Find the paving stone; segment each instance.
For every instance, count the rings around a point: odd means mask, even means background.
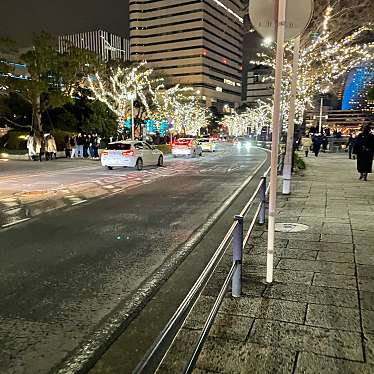
[[[356,251],[356,262],[357,264],[370,265],[374,266],[374,253],[369,254],[365,253],[357,253]]]
[[[365,277],[374,279],[374,266],[372,265],[368,265],[358,264],[357,267],[359,277]]]
[[[359,277],[358,280],[359,286],[359,290],[363,291],[374,292],[374,278]]]
[[[327,217],[323,219],[324,224],[325,223],[343,223],[348,224],[350,223],[350,219],[346,217]]]
[[[318,373],[339,374],[370,374],[374,373],[374,366],[372,365],[359,362],[355,362],[319,355],[314,354],[307,352],[300,352],[298,357],[296,369],[294,373],[297,374],[314,374]]]
[[[303,323],[306,309],[306,303],[272,299],[266,298],[252,298],[243,297],[239,298],[227,298],[223,301],[220,312],[235,315],[239,315],[243,316],[277,320],[289,322],[294,322]]]
[[[330,226],[324,226],[322,230],[322,234],[325,235],[342,235],[346,236],[350,235],[351,230],[350,225],[336,225],[336,227],[332,226],[331,227],[331,223]]]
[[[354,264],[346,263],[339,263],[320,261],[314,261],[291,259],[281,259],[278,264],[277,268],[282,269],[301,270],[318,272],[331,274],[354,275],[355,273],[355,268]]]
[[[324,327],[334,329],[338,329],[350,331],[355,332],[361,332],[360,316],[359,309],[347,308],[339,307],[328,305],[308,304],[306,320],[306,324],[319,327]]]
[[[189,360],[193,351],[194,346],[198,339],[199,335],[199,331],[185,329],[181,329],[161,365],[155,373],[159,374],[182,373]]]
[[[347,307],[358,308],[358,302],[357,291],[353,290],[340,289],[324,287],[310,286],[299,284],[273,284],[268,286],[264,293],[264,297],[274,298],[293,301],[327,305],[331,305]]]
[[[266,345],[276,346],[293,350],[310,352],[319,354],[323,354],[335,357],[359,361],[363,361],[363,356],[361,334],[351,332],[294,324],[284,322],[256,319],[247,342],[253,342]]]
[[[274,282],[279,283],[300,283],[310,285],[312,282],[314,272],[296,271],[290,270],[274,269]],[[266,266],[255,266],[257,267],[244,268],[243,272],[243,276],[248,278],[249,283],[254,276],[256,282],[260,281],[265,285],[266,270]],[[243,291],[246,292],[246,290]]]
[[[359,292],[361,304],[361,308],[366,310],[370,310],[374,311],[374,292],[361,291]]]
[[[329,252],[321,251],[318,254],[317,260],[323,261],[327,261],[343,263],[354,263],[354,257],[353,253],[338,252],[334,252],[330,251]]]
[[[291,248],[283,248],[276,251],[277,256],[283,258],[300,259],[315,260],[317,257],[318,252],[316,251],[311,250],[307,250]]]
[[[350,235],[342,235],[324,234],[322,232],[321,238],[321,242],[337,243],[341,243],[346,244],[352,243],[352,236]]]
[[[296,353],[288,350],[263,346],[255,343],[239,344],[236,342],[209,338],[204,346],[197,362],[197,367],[202,370],[222,373],[243,374],[251,373],[260,374],[268,373],[281,374],[292,374]]]
[[[257,246],[258,245],[264,247],[268,246],[267,245],[267,237],[262,237],[260,238],[256,238],[251,241],[251,243],[253,246]],[[288,240],[283,239],[279,239],[275,244],[275,248],[279,248],[286,247],[288,242]]]
[[[362,315],[362,320],[363,328],[364,332],[370,334],[374,334],[374,310],[363,310],[361,311]]]
[[[248,266],[257,265],[266,265],[267,261],[267,256],[265,255],[251,255],[247,262],[250,265]],[[274,258],[274,267],[276,267],[280,260],[276,255]]]
[[[331,274],[315,273],[313,281],[313,285],[317,286],[321,286],[337,288],[348,289],[352,289],[357,290],[356,279],[354,276],[350,276]]]
[[[320,233],[306,233],[308,232],[294,233],[283,232],[281,233],[276,233],[276,239],[278,238],[282,239],[299,240],[311,242],[318,242],[320,239]]]
[[[357,245],[365,245],[369,243],[367,242],[374,242],[374,238],[367,236],[361,236],[363,237],[358,236],[354,236],[354,243]]]
[[[374,334],[365,334],[364,344],[365,346],[366,358],[368,363],[373,364],[374,364]]]
[[[291,239],[288,243],[287,247],[292,248],[297,248],[315,250],[325,251],[346,252],[353,253],[353,244],[330,243],[326,242],[310,242],[297,240],[293,240]]]

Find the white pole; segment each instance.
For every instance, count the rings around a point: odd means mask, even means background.
[[[319,133],[322,133],[322,123],[323,107],[323,102],[324,100],[322,96],[321,98],[320,109],[319,124]]]
[[[272,146],[271,159],[270,185],[269,206],[268,231],[267,264],[266,283],[272,283],[273,279],[273,264],[274,250],[275,228],[276,201],[277,185],[278,148],[280,128],[280,113],[281,91],[281,85],[283,65],[284,41],[286,4],[286,0],[278,0],[277,34],[276,68],[275,73],[274,99],[273,118]]]
[[[133,140],[135,139],[134,134],[135,129],[134,116],[134,99],[132,95],[131,100],[131,111],[132,115],[131,113],[132,119],[132,135],[131,139]]]
[[[300,36],[295,39],[294,44],[293,67],[290,101],[289,112],[288,125],[287,142],[283,173],[283,194],[291,194],[292,165],[294,134],[295,112],[296,99],[297,87],[298,67],[299,63],[300,43]]]

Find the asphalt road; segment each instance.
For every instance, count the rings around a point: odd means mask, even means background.
[[[223,203],[265,157],[264,150],[239,150],[227,145],[216,153],[199,159],[170,161],[162,172],[151,169],[137,174],[129,185],[122,186],[127,176],[134,172],[121,170],[102,178],[116,178],[110,193],[102,195],[93,194],[79,205],[67,204],[52,209],[42,209],[28,220],[2,229],[0,235],[0,373],[45,373],[51,370],[88,339],[94,331],[98,330],[110,313],[122,303],[128,301],[134,291],[160,267]],[[97,179],[97,165],[93,165],[93,179]],[[37,179],[43,178],[43,171],[38,171]],[[67,182],[63,182],[60,187],[65,190]],[[86,183],[93,182],[88,177]]]

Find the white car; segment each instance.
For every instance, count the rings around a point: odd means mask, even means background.
[[[152,165],[163,166],[163,153],[145,142],[136,140],[134,141],[120,141],[109,143],[107,148],[101,154],[101,164],[111,170],[115,167],[135,167],[139,170],[142,170],[144,165]]]
[[[191,157],[202,156],[202,148],[199,143],[195,139],[189,138],[180,138],[175,141],[172,145],[172,153],[174,157],[181,156],[187,156]]]
[[[198,141],[200,143],[203,152],[214,152],[216,148],[216,143],[210,139],[208,138],[202,138],[198,139]]]

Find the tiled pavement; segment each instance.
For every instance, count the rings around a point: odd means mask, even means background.
[[[274,281],[271,285],[265,284],[266,244],[266,227],[257,226],[251,243],[245,250],[243,277],[243,297],[236,299],[231,298],[228,292],[193,373],[355,373],[374,373],[374,176],[367,182],[359,181],[356,174],[354,161],[347,160],[345,155],[331,155],[323,154],[318,158],[308,158],[305,174],[294,178],[292,196],[279,196],[277,222],[298,222],[308,225],[309,229],[302,233],[277,233]],[[180,373],[213,302],[230,262],[229,253],[222,267],[208,286],[182,329],[158,373]]]

